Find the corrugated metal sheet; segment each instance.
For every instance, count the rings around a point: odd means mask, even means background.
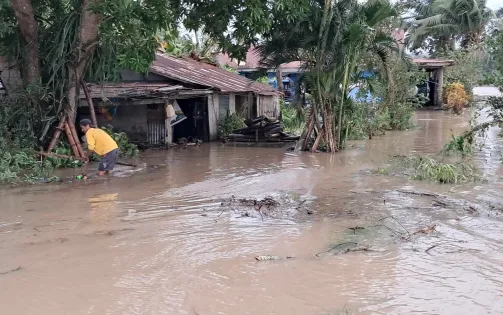
[[[240,75],[215,66],[203,63],[187,58],[178,58],[158,53],[155,60],[150,68],[150,72],[169,78],[183,82],[216,89],[222,92],[228,92],[239,93],[252,92],[263,95],[276,95],[277,93],[274,89],[268,85],[262,84],[248,79]]]
[[[134,97],[139,98],[145,97],[153,95],[182,90],[187,89],[180,85],[172,85],[164,83],[133,82],[132,82],[124,82],[120,83],[94,84],[87,84],[90,93],[92,98],[109,98],[113,97],[134,98]],[[85,96],[84,91],[80,88],[80,98],[84,100]]]
[[[229,95],[220,95],[219,98],[219,119],[221,120],[226,118],[228,110],[229,110]]]

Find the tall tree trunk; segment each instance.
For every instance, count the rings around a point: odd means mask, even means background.
[[[24,86],[26,86],[40,83],[40,64],[38,50],[38,28],[36,20],[35,20],[33,8],[30,0],[11,0],[11,4],[17,20],[22,39],[24,43],[24,53],[25,57],[22,69]]]
[[[198,30],[194,30],[195,39],[196,43],[196,49],[198,52],[199,54],[200,46],[199,35]]]
[[[346,97],[347,93],[346,93],[349,74],[349,60],[346,60],[345,70],[344,70],[342,86],[342,95],[339,109],[338,118],[337,139],[337,143],[338,149],[341,149],[343,144],[342,137],[342,125],[343,113],[344,101]]]
[[[68,102],[68,115],[71,122],[75,119],[79,95],[79,85],[84,76],[89,58],[94,51],[98,40],[98,33],[101,17],[89,9],[93,6],[98,4],[104,0],[81,0],[81,16],[78,33],[78,37],[73,50],[74,58],[70,71],[71,75],[67,94]]]
[[[395,85],[392,71],[390,65],[386,62],[384,65],[386,72],[388,82],[387,93],[388,91],[387,100],[388,100],[385,104],[385,106],[388,106],[393,105],[391,104],[395,102]]]
[[[276,70],[276,76],[277,84],[277,88],[280,93],[283,93],[284,91],[283,79],[281,78],[283,77],[282,73],[281,66],[277,66],[279,67]]]

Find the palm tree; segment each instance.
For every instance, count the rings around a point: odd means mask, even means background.
[[[358,68],[363,64],[361,58],[371,56],[379,59],[385,69],[392,50],[397,50],[397,43],[388,29],[390,20],[398,14],[389,0],[373,0],[362,4],[357,0],[343,0],[339,1],[327,0],[311,1],[310,11],[293,27],[290,23],[279,24],[274,27],[270,34],[266,34],[264,42],[258,47],[264,65],[270,67],[277,66],[282,63],[298,60],[303,61],[306,68],[304,80],[313,92],[313,108],[303,133],[304,147],[313,132],[317,133],[312,150],[316,150],[319,143],[324,141],[332,153],[343,147],[344,140],[345,106],[349,100],[349,87]],[[321,117],[321,125],[317,117]]]
[[[494,16],[494,14],[486,5],[486,0],[430,0],[426,3],[419,2],[410,7],[415,11],[415,18],[410,24],[408,31],[408,41],[413,49],[417,49],[425,45],[425,43],[430,42],[432,47],[431,52],[441,49],[454,49],[456,42],[460,42],[462,47],[466,48],[480,43],[487,25]]]

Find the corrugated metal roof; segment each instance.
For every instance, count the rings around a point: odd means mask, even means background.
[[[137,82],[121,82],[117,83],[96,84],[88,83],[87,85],[92,98],[110,98],[114,97],[127,98],[142,98],[179,90],[186,89],[182,86],[178,85],[174,86],[169,84],[163,83]],[[79,98],[84,99],[85,97],[84,91],[81,89]]]
[[[274,95],[278,92],[269,85],[262,84],[248,79],[238,74],[230,72],[212,65],[207,64],[186,58],[178,58],[158,53],[157,52],[156,59],[150,67],[150,72],[169,78],[183,82],[213,88],[223,92],[241,93],[248,92],[253,92],[264,95]]]
[[[247,52],[246,56],[246,60],[242,63],[238,63],[237,60],[233,59],[227,54],[221,53],[216,56],[217,61],[222,65],[226,65],[232,67],[233,69],[244,70],[256,70],[264,67],[260,66],[260,56],[255,48],[250,48]],[[281,64],[280,67],[282,69],[295,69],[300,72],[303,64],[301,61],[292,61],[292,62]]]
[[[454,65],[455,61],[453,60],[445,59],[425,58],[413,58],[412,61],[417,64],[422,66],[439,67],[451,66]]]

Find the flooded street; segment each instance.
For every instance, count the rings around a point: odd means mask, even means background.
[[[280,149],[235,148],[216,143],[195,148],[148,152],[141,159],[149,166],[128,177],[113,177],[105,180],[1,189],[0,194],[0,296],[1,314],[174,314],[206,315],[277,314],[283,315],[394,314],[503,314],[503,170],[500,157],[490,153],[493,147],[502,147],[496,131],[490,132],[488,145],[475,155],[474,162],[488,179],[487,183],[444,185],[408,180],[402,177],[374,175],[372,171],[395,155],[437,153],[450,138],[468,128],[468,116],[453,116],[443,111],[419,111],[416,116],[417,129],[401,132],[391,132],[368,141],[351,142],[349,150],[333,155],[286,152]],[[264,216],[259,209],[232,202],[232,196],[259,200],[270,195],[281,204],[277,212]],[[448,208],[435,206],[435,196],[412,194],[408,191],[440,194],[478,206],[476,210],[463,206]],[[365,244],[369,250],[335,254],[329,250],[338,244]],[[257,255],[291,256],[295,258],[273,261],[255,261]],[[419,230],[434,225],[435,232],[422,234]]]

